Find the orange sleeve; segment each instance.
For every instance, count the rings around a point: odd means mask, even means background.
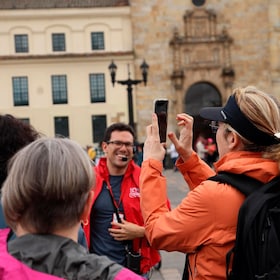
[[[184,177],[184,178],[188,185],[191,190],[195,188],[195,187],[199,185],[210,177],[215,175],[216,173],[215,172],[206,162],[199,158],[199,156],[194,152],[189,159],[185,162],[180,158],[177,160],[176,165]]]

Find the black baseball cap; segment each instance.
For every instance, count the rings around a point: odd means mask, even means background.
[[[268,134],[258,129],[243,113],[240,109],[233,94],[231,95],[228,100],[224,107],[205,107],[200,110],[200,116],[205,119],[209,120],[222,122],[227,123],[234,129],[242,136],[253,143],[263,146],[268,146],[276,144],[279,144],[279,139],[273,135]]]

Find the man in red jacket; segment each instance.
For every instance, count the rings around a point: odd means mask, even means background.
[[[99,164],[95,167],[96,175],[96,185],[94,189],[94,196],[93,203],[88,225],[84,225],[85,232],[87,237],[90,252],[100,255],[105,255],[120,264],[128,267],[127,258],[127,249],[137,254],[141,254],[140,271],[138,273],[149,279],[151,270],[160,260],[160,256],[157,250],[151,248],[145,236],[144,224],[140,208],[140,196],[139,183],[140,167],[133,162],[135,135],[133,129],[128,125],[121,123],[115,123],[107,128],[102,144],[105,157],[100,159]]]

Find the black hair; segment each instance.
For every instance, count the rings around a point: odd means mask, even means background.
[[[37,139],[40,135],[31,125],[20,120],[11,115],[8,114],[4,115],[0,115],[0,189],[7,176],[7,168],[8,162],[13,156],[16,152],[25,146]]]
[[[135,133],[132,127],[131,126],[124,123],[115,123],[111,125],[106,129],[103,140],[104,142],[108,142],[110,140],[112,132],[115,131],[126,131],[130,133],[133,137],[133,141],[135,141]]]

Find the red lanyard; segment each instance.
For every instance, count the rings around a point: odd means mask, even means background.
[[[117,203],[115,199],[114,198],[111,185],[107,181],[106,185],[107,184],[106,188],[108,189],[110,195],[115,211],[118,222],[118,223],[122,223],[120,216],[119,207],[120,204],[122,199],[122,192],[121,194],[119,202],[119,205]],[[142,238],[139,238],[140,242],[139,240],[139,246],[138,244],[139,248],[138,250],[141,254]],[[129,244],[125,245],[128,246],[128,245]]]
[[[120,213],[119,210],[119,206],[121,202],[122,198],[122,192],[120,198],[119,203],[117,203],[114,197],[112,190],[112,188],[109,182],[106,182],[107,186],[106,187],[108,190],[113,204],[117,218],[118,222],[121,223],[121,219],[119,213]]]

